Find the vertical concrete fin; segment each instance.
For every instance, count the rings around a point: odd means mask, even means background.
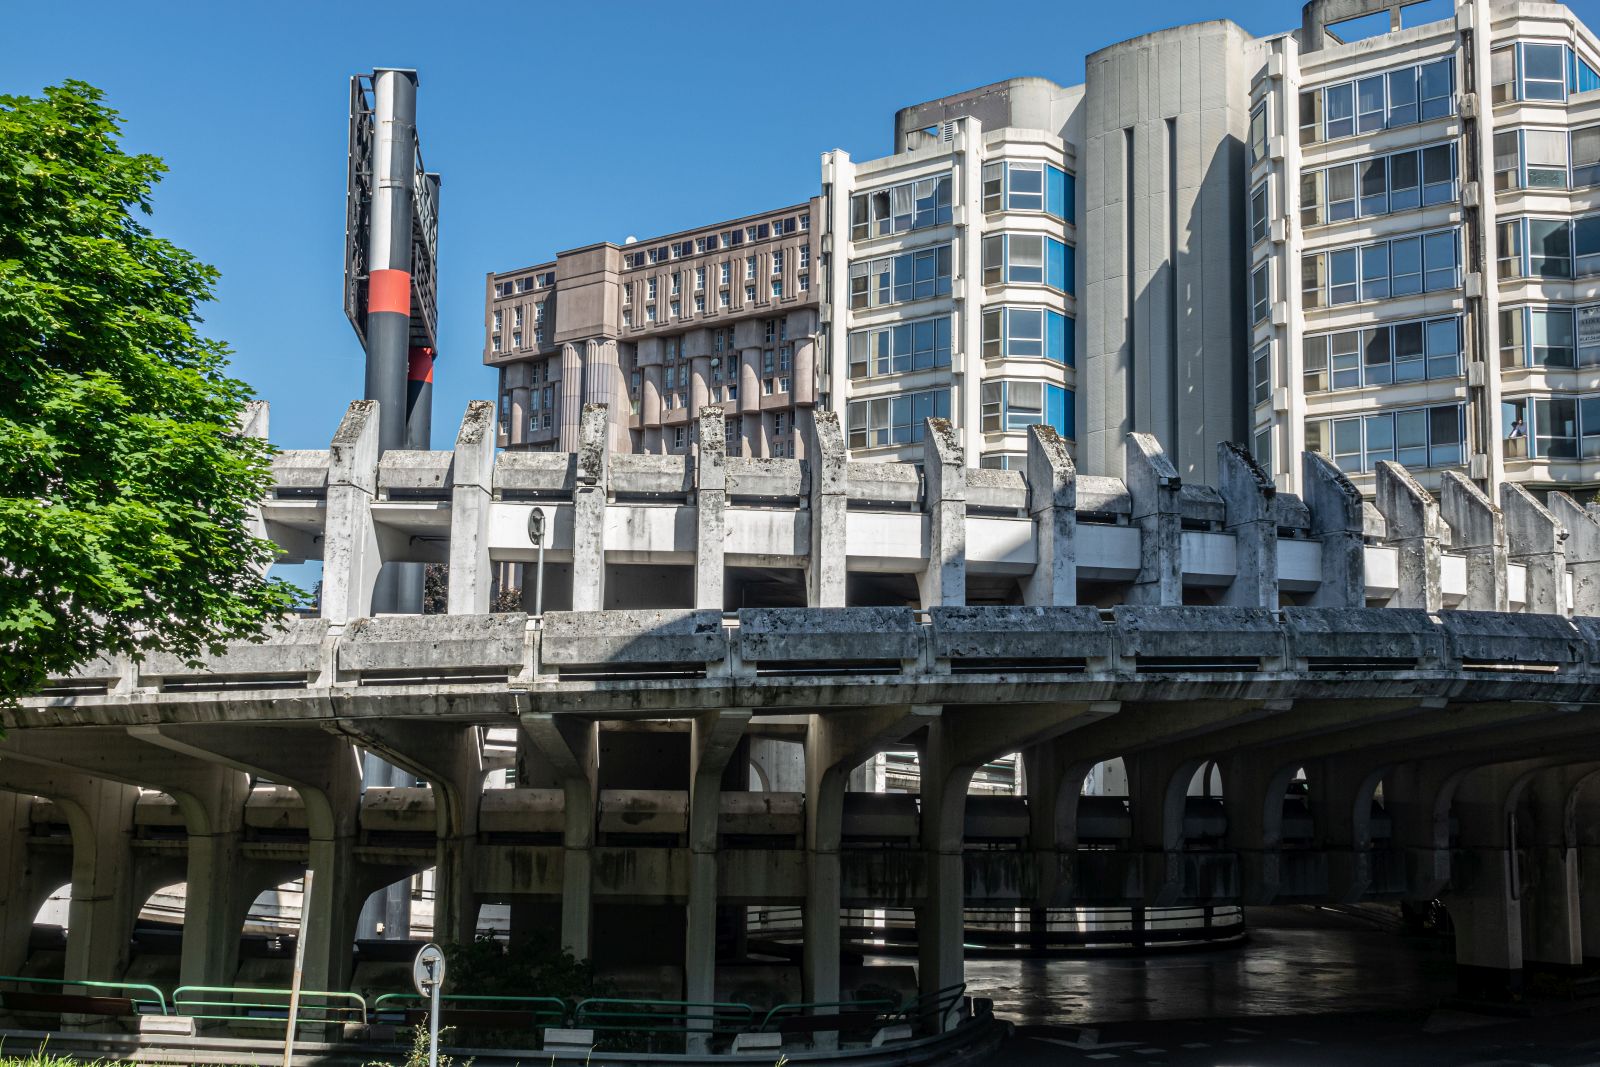
[[[492,474],[495,455],[496,419],[495,405],[486,399],[469,402],[456,438],[451,474],[451,530],[447,611],[451,614],[484,614],[490,611],[491,575],[488,540],[489,515],[492,498]]]
[[[1566,531],[1565,559],[1572,576],[1570,604],[1572,614],[1586,616],[1600,615],[1600,517],[1564,492],[1553,490],[1546,499],[1550,512]]]
[[[1279,606],[1277,539],[1274,484],[1247,450],[1236,444],[1224,441],[1217,444],[1218,487],[1225,504],[1225,528],[1234,534],[1236,546],[1236,572],[1234,580],[1222,597],[1224,604],[1275,609]]]
[[[1398,588],[1389,606],[1438,611],[1442,609],[1441,566],[1441,523],[1438,504],[1404,467],[1392,461],[1380,461],[1377,465],[1377,507],[1387,524],[1385,543],[1398,551]]]
[[[580,438],[576,461],[577,484],[574,489],[574,517],[572,573],[573,583],[571,602],[574,611],[602,610],[605,605],[605,572],[604,527],[609,485],[609,446],[607,409],[605,405],[590,404],[584,406],[581,415]]]
[[[376,491],[379,444],[379,413],[377,401],[363,400],[351,402],[330,444],[321,606],[321,616],[339,623],[368,616],[382,560],[370,506]]]
[[[810,553],[807,563],[808,605],[815,607],[844,607],[846,601],[847,554],[846,533],[847,513],[848,457],[836,412],[817,411],[814,421],[815,446],[807,462],[810,480]]]
[[[1509,611],[1507,568],[1508,552],[1505,523],[1500,509],[1472,482],[1458,472],[1446,470],[1441,479],[1440,512],[1451,533],[1452,552],[1466,557],[1467,575],[1466,597],[1459,606],[1464,610]]]
[[[1566,531],[1552,513],[1521,485],[1507,482],[1501,484],[1501,506],[1508,544],[1508,561],[1521,563],[1525,570],[1524,611],[1543,614],[1562,614],[1566,603]]]
[[[1312,536],[1321,542],[1321,583],[1308,602],[1311,607],[1362,607],[1365,603],[1365,588],[1362,495],[1335,465],[1322,455],[1310,451],[1302,453],[1302,476],[1303,500],[1309,509]]]
[[[920,581],[922,607],[965,605],[966,581],[965,525],[966,513],[966,470],[959,436],[947,418],[928,418],[925,423],[924,446],[924,506],[929,522],[928,559]]]
[[[1037,557],[1034,571],[1023,583],[1024,602],[1030,605],[1072,605],[1076,603],[1076,470],[1065,441],[1051,425],[1037,424],[1029,428],[1026,467],[1029,512],[1033,519]]]
[[[695,581],[695,608],[721,610],[724,605],[724,566],[726,531],[726,472],[725,427],[722,407],[713,405],[702,407],[699,412],[698,451],[695,461],[697,525]]]
[[[1131,501],[1132,523],[1141,531],[1140,570],[1128,595],[1128,603],[1164,605],[1182,604],[1182,542],[1179,503],[1182,479],[1155,437],[1149,433],[1131,432],[1126,436],[1125,459],[1125,479]]]
[[[241,409],[238,428],[240,435],[266,440],[269,436],[269,403],[261,400],[252,400],[246,402]]]

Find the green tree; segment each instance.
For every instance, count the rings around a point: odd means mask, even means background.
[[[270,445],[239,432],[239,417],[251,390],[226,374],[228,348],[199,334],[198,306],[211,298],[217,271],[142,225],[135,213],[150,214],[150,192],[166,168],[155,156],[126,154],[119,145],[120,121],[93,86],[73,81],[45,90],[43,98],[0,96],[0,701],[11,701],[100,654],[164,651],[193,658],[230,640],[251,638],[293,605],[297,590],[264,574],[274,549],[248,529],[249,508],[270,486]]]

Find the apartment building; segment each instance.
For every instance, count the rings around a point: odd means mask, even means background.
[[[682,454],[694,449],[692,413],[711,403],[724,407],[730,455],[804,457],[817,395],[816,342],[818,320],[812,225],[817,210],[814,201],[644,241],[602,242],[558,254],[553,261],[486,277],[484,362],[499,369],[499,435],[503,448],[575,451],[579,414],[584,403],[606,403],[611,414],[612,448],[623,453]]]
[[[1600,484],[1600,91],[1600,43],[1569,9],[1560,5],[1463,0],[1451,18],[1344,45],[1322,35],[1274,38],[1250,87],[1249,204],[1250,431],[1257,457],[1284,488],[1298,488],[1298,451],[1323,451],[1369,492],[1376,462],[1396,459],[1433,486],[1444,469],[1459,470],[1488,487],[1509,479],[1533,488]]]

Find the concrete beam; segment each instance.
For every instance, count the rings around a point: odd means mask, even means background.
[[[610,455],[607,408],[601,404],[584,404],[581,417],[579,446],[577,452],[577,483],[573,493],[572,611],[601,610],[605,608],[605,580],[606,574],[604,542],[605,515],[609,492]]]
[[[695,464],[697,525],[694,608],[722,610],[724,602],[727,485],[725,427],[723,410],[719,405],[700,408],[698,416],[698,448]]]
[[[1466,556],[1467,594],[1458,607],[1463,610],[1509,611],[1509,599],[1507,572],[1508,544],[1505,520],[1500,509],[1471,481],[1457,471],[1447,471],[1442,474],[1440,509],[1445,524],[1451,528],[1451,552]]]
[[[1234,535],[1236,548],[1236,573],[1221,602],[1227,605],[1276,609],[1280,605],[1278,587],[1278,526],[1274,508],[1276,490],[1272,480],[1244,447],[1224,441],[1218,443],[1218,488],[1225,505],[1225,530]]]
[[[1523,564],[1526,576],[1524,610],[1531,613],[1563,614],[1566,601],[1566,531],[1550,511],[1520,484],[1506,482],[1501,484],[1501,507],[1508,543],[1507,561]]]
[[[448,609],[449,614],[487,614],[491,607],[492,572],[489,554],[489,515],[492,503],[496,432],[495,406],[491,401],[477,400],[469,403],[456,437],[451,476],[451,516]]]
[[[1183,603],[1181,518],[1180,505],[1181,479],[1156,438],[1151,433],[1128,433],[1125,454],[1126,483],[1131,502],[1131,523],[1140,530],[1140,569],[1127,595],[1127,604],[1176,605]]]
[[[1391,461],[1380,461],[1377,466],[1377,506],[1388,526],[1385,543],[1397,549],[1399,560],[1398,589],[1388,606],[1416,608],[1435,612],[1443,609],[1441,581],[1441,527],[1438,505],[1423,487],[1400,465]]]
[[[379,414],[377,401],[363,400],[351,402],[330,445],[321,598],[321,617],[339,623],[371,615],[373,595],[383,560],[371,508],[375,496],[379,447]]]
[[[1336,466],[1320,454],[1305,451],[1302,455],[1303,500],[1310,513],[1312,538],[1321,542],[1321,583],[1306,603],[1314,607],[1365,607],[1365,590],[1362,495]]]
[[[1037,557],[1034,570],[1023,582],[1024,603],[1032,606],[1073,605],[1077,604],[1076,491],[1077,472],[1064,439],[1050,425],[1039,424],[1029,427],[1026,475],[1029,495],[1028,509],[1033,522]]]
[[[810,549],[806,569],[809,607],[842,607],[846,605],[848,456],[836,413],[831,411],[816,411],[814,418],[814,447],[807,461],[810,475]]]
[[[928,418],[925,425],[924,448],[924,507],[928,522],[928,561],[919,581],[922,608],[962,605],[966,603],[966,470],[963,450],[959,436],[947,419]]]

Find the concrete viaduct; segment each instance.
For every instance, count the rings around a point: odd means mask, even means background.
[[[494,452],[493,406],[471,404],[452,451],[379,453],[375,404],[352,403],[328,450],[280,453],[258,523],[290,559],[323,561],[320,611],[195,666],[166,656],[95,663],[0,715],[0,973],[23,971],[33,917],[50,891],[71,882],[65,977],[116,980],[128,972],[133,917],[155,887],[186,882],[181,981],[225,986],[235,979],[243,914],[258,893],[308,870],[306,985],[348,989],[356,916],[367,894],[421,869],[436,868],[436,937],[470,937],[484,901],[512,903],[514,924],[547,926],[577,955],[615,963],[664,953],[686,1001],[720,996],[718,929],[732,911],[763,903],[803,908],[803,999],[837,1002],[857,979],[841,974],[840,908],[915,907],[921,989],[931,993],[963,980],[963,908],[1445,898],[1454,916],[1463,985],[1503,992],[1533,966],[1572,967],[1600,954],[1600,518],[1559,492],[1543,502],[1508,484],[1497,501],[1450,472],[1435,499],[1401,467],[1384,463],[1370,504],[1321,455],[1304,455],[1306,499],[1277,493],[1243,450],[1221,445],[1218,487],[1184,485],[1151,437],[1129,435],[1126,481],[1078,475],[1060,438],[1035,427],[1024,472],[968,469],[946,423],[929,420],[922,464],[849,463],[834,416],[820,413],[809,461],[726,457],[720,409],[702,413],[696,457],[608,455],[603,408],[585,409],[578,453]],[[379,566],[397,561],[449,563],[448,615],[370,617]],[[549,529],[543,615],[489,612],[493,571],[534,561],[527,516],[539,507]],[[849,792],[850,771],[886,747],[919,751],[921,796]],[[791,745],[805,788],[752,792],[748,760],[754,743]],[[1023,753],[1025,797],[968,799],[974,770],[1008,752]],[[518,735],[515,788],[485,789],[487,729]],[[362,791],[360,752],[375,752],[427,785]],[[1086,773],[1114,758],[1127,768],[1126,800],[1080,796]],[[1197,770],[1216,767],[1221,801],[1189,796]]]

